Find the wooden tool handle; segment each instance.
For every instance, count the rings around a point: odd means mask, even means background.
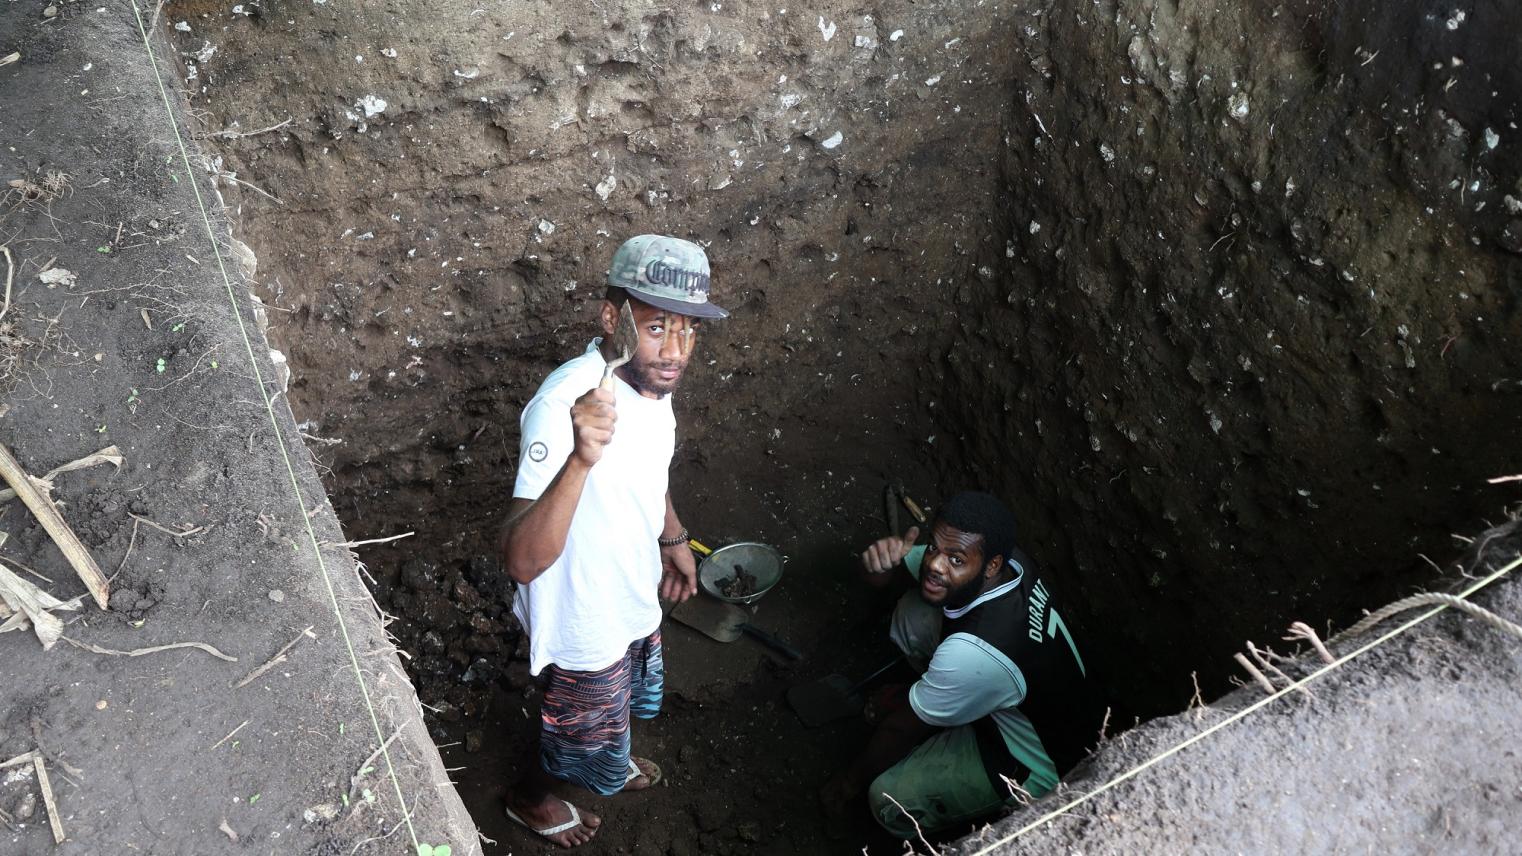
[[[926,516],[917,503],[906,494],[901,494],[902,501],[905,506],[918,523],[923,525],[926,521]]]

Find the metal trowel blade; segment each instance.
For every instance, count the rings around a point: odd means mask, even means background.
[[[608,362],[610,367],[616,368],[630,361],[637,347],[638,339],[638,332],[629,301],[625,300],[620,309],[620,316],[611,339],[612,351],[619,355]]]

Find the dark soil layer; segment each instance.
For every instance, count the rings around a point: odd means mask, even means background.
[[[59,475],[53,495],[86,548],[112,579],[107,611],[86,597],[80,612],[63,614],[66,641],[45,651],[30,630],[0,634],[0,762],[37,749],[44,755],[66,842],[55,845],[37,780],[28,769],[0,770],[0,852],[7,854],[397,853],[411,848],[401,795],[421,840],[471,853],[474,832],[426,734],[415,698],[346,549],[330,546],[344,540],[283,398],[208,175],[184,167],[130,6],[29,0],[0,4],[0,55],[21,54],[0,69],[0,239],[15,268],[0,330],[4,353],[0,438],[35,475],[114,444],[125,463]],[[85,592],[59,551],[21,501],[0,505],[1,563],[62,600]],[[247,347],[190,184],[201,181],[254,345]],[[374,725],[336,617],[343,615],[374,706]],[[398,774],[393,785],[384,760],[366,761],[380,744],[382,728]],[[273,423],[255,379],[253,356],[277,403]],[[210,646],[237,660],[228,663],[196,648],[143,649],[189,642]],[[240,686],[236,685],[290,642],[286,658]],[[75,278],[50,285],[38,277],[49,266]],[[300,487],[282,459],[276,424],[288,447]]]

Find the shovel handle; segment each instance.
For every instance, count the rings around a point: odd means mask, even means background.
[[[776,650],[792,660],[801,660],[803,657],[802,653],[777,637],[748,623],[740,624],[740,630],[751,635],[766,645]]]

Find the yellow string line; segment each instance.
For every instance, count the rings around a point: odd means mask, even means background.
[[[1430,610],[1359,648],[1239,711],[1231,716],[1134,767],[1090,792],[1071,801],[1045,814],[1008,835],[974,852],[969,856],[984,856],[1097,796],[1113,788],[1188,747],[1292,692],[1298,691],[1307,684],[1396,637],[1447,609],[1448,605],[1441,605]],[[1522,564],[1522,554],[1512,562],[1472,585],[1458,595],[1459,599],[1466,599]]]
[[[286,447],[286,439],[280,427],[273,405],[273,401],[265,385],[247,328],[238,305],[234,287],[228,274],[210,218],[196,179],[196,171],[191,162],[168,96],[137,0],[131,0],[138,27],[154,73],[169,122],[180,151],[203,221],[236,320],[283,460],[286,467],[313,553],[323,577],[341,636],[348,652],[352,669],[363,698],[405,821],[415,851],[420,845],[387,745],[386,738],[371,700],[346,623],[342,614],[331,577],[326,567],[311,520],[305,512],[305,505],[299,482]]]

